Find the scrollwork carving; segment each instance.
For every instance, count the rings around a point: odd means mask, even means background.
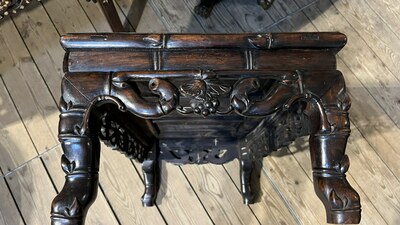
[[[235,110],[238,113],[244,116],[266,116],[271,114],[284,107],[286,102],[290,100],[294,96],[299,94],[301,89],[297,83],[298,76],[295,74],[292,76],[283,76],[280,80],[276,80],[267,90],[262,90],[267,93],[263,95],[262,99],[252,99],[249,95],[259,90],[261,86],[258,78],[246,78],[238,81],[235,85],[233,90],[231,94],[231,105]]]
[[[160,157],[165,160],[175,164],[203,164],[207,163],[222,164],[232,160],[236,157],[235,151],[230,150],[222,148],[211,148],[197,149],[183,150],[171,149],[167,148],[167,149],[161,152]]]

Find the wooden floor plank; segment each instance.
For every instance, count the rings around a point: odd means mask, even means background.
[[[0,58],[4,59],[0,64],[0,71],[2,71],[2,77],[21,118],[38,152],[41,153],[54,146],[58,143],[56,137],[57,133],[58,115],[58,110],[53,99],[48,90],[46,85],[37,69],[18,32],[13,23],[9,22],[1,25],[0,36],[2,36]]]
[[[6,177],[7,182],[18,206],[26,223],[30,225],[37,225],[50,224],[50,207],[52,199],[56,196],[56,192],[46,171],[39,157],[34,159]]]
[[[183,2],[187,5],[187,9],[192,13],[192,21],[197,20],[201,25],[207,33],[232,33],[237,32],[238,25],[236,21],[233,16],[229,12],[229,10],[222,5],[218,5],[214,8],[210,17],[206,18],[200,16],[194,13],[194,9],[198,2],[197,0],[184,0]],[[175,3],[178,4],[178,1]]]
[[[347,35],[348,39],[348,43],[344,49],[338,54],[341,58],[349,68],[350,68],[360,81],[374,97],[381,107],[397,125],[399,128],[400,122],[400,105],[398,101],[400,94],[400,82],[387,68],[371,49],[367,48],[367,45],[360,36],[342,16],[340,13],[338,14],[335,8],[327,1],[319,1],[318,3],[304,11],[307,16],[319,30],[330,31],[339,30]]]
[[[61,78],[63,74],[62,67],[63,55],[60,54],[63,50],[59,43],[59,36],[56,29],[54,27],[52,22],[48,17],[46,12],[39,2],[34,1],[25,8],[30,13],[22,13],[15,17],[14,21],[32,57],[47,85],[54,99],[58,102],[61,93],[60,88]]]
[[[142,17],[147,4],[147,0],[116,0],[117,7],[122,11],[121,17],[125,28],[129,31],[133,31],[137,28],[141,18]]]
[[[262,30],[263,28],[272,24],[275,22],[269,14],[270,10],[265,11],[254,1],[250,4],[248,0],[232,0],[228,1],[223,1],[219,4],[225,5],[223,6],[228,10],[231,15],[234,15],[236,21],[239,27],[245,32],[256,32]]]
[[[27,161],[38,155],[35,149],[31,140],[16,110],[4,84],[2,79],[0,79],[0,156],[0,167],[5,174],[13,170]],[[2,41],[0,38],[0,44]]]
[[[257,217],[260,223],[265,225],[272,224],[298,224],[297,218],[299,217],[293,209],[289,209],[289,205],[286,205],[284,201],[283,196],[279,196],[276,189],[271,183],[263,172],[259,177],[260,187],[255,190],[255,195],[260,197],[259,201],[254,204],[249,205],[252,210]],[[224,166],[233,180],[236,186],[237,190],[240,190],[240,182],[239,163],[237,159],[233,161],[223,165]]]
[[[399,32],[400,34],[400,8],[397,0],[390,0],[380,1],[368,0],[366,1],[369,7],[370,8],[378,15],[383,22],[387,24],[392,31],[394,33],[399,37],[400,37]],[[344,1],[345,4],[349,1]]]
[[[106,225],[115,225],[119,224],[111,208],[108,204],[103,192],[99,189],[96,200],[90,208],[86,220],[87,224]],[[58,192],[61,191],[65,181],[65,175],[61,168],[60,163],[61,156],[63,153],[60,144],[53,149],[47,152],[42,155],[42,159],[52,180],[55,185]]]
[[[224,169],[221,165],[185,165],[181,167],[187,177],[189,178],[190,182],[205,208],[215,224],[258,224],[259,222],[248,206],[244,204],[240,193],[231,180]]]
[[[197,197],[190,184],[178,166],[163,162],[161,163],[161,183],[156,202],[163,216],[168,224],[178,224],[182,225],[191,224],[195,225],[209,224],[213,224],[213,222],[208,215],[206,209],[202,205],[201,201]],[[142,166],[136,163],[136,167],[139,171]]]
[[[96,32],[110,32],[111,30],[110,26],[109,25],[106,21],[105,17],[101,11],[100,5],[98,4],[94,4],[93,2],[84,0],[79,0],[80,5],[81,3],[82,8],[93,26],[95,28]],[[93,28],[89,29],[92,30],[92,29]]]
[[[378,104],[373,97],[357,78],[357,77],[352,71],[344,62],[340,56],[337,61],[338,65],[338,69],[343,73],[350,96],[352,100],[352,106],[350,109],[350,118],[362,135],[378,154],[393,172],[399,180],[400,168],[400,147],[397,143],[396,137],[400,136],[400,130],[386,114],[382,108]],[[305,31],[317,31],[316,28],[303,13],[298,13],[300,14],[278,25],[282,30],[294,32]],[[349,41],[348,45],[352,45],[354,43]],[[308,24],[307,26],[303,26],[302,24]]]
[[[362,199],[362,208],[363,206],[362,216],[364,224],[383,224],[387,222],[391,224],[396,220],[392,220],[398,211],[395,206],[393,212],[382,213],[382,208],[393,208],[392,204],[396,204],[397,198],[392,192],[396,193],[396,184],[383,187],[379,184],[386,184],[398,181],[390,170],[391,166],[385,168],[385,164],[376,153],[376,151],[389,146],[384,139],[380,139],[381,146],[376,146],[376,149],[363,147],[357,147],[363,149],[361,155],[365,155],[370,160],[366,163],[352,152],[357,148],[352,145],[354,139],[367,145],[368,139],[379,137],[379,135],[368,136],[362,135],[358,129],[352,123],[353,131],[348,144],[347,153],[351,160],[351,166],[349,172],[350,181],[355,189],[360,192]],[[376,103],[371,96],[360,83],[346,65],[339,59],[339,69],[344,73],[348,90],[354,99],[350,113],[351,118],[353,122],[353,115],[363,115],[372,112],[382,110]],[[311,172],[311,167],[308,161],[310,156],[308,151],[302,151],[305,147],[300,145],[301,141],[290,148],[294,153],[295,158],[299,161],[305,171]],[[290,31],[305,31],[296,24],[308,19],[302,12],[300,16],[294,19],[292,23],[287,23],[285,27]],[[377,192],[378,189],[382,199],[371,199],[372,192]],[[389,127],[396,127],[390,119],[386,119],[386,124],[389,123]],[[306,31],[316,31],[316,28],[308,26]],[[370,126],[369,132],[377,131],[375,126]],[[361,124],[365,123],[356,116],[355,121]],[[381,122],[385,122],[385,116],[381,116],[383,118],[375,118]],[[387,179],[382,182],[381,174],[386,174]],[[394,158],[396,158],[398,154],[391,148]],[[382,202],[387,205],[378,205],[377,201]],[[372,169],[365,168],[367,165],[372,165]],[[372,181],[374,178],[380,181],[373,183]],[[365,181],[366,176],[372,180]],[[304,138],[302,143],[307,143]],[[369,103],[365,109],[365,103]],[[351,167],[357,167],[354,171]],[[399,165],[391,164],[395,167]],[[354,177],[350,175],[355,173]],[[292,25],[291,29],[288,25]],[[360,173],[367,173],[363,175]]]
[[[0,184],[0,203],[1,201],[0,208],[0,225],[23,225],[25,224],[11,195],[11,194],[3,177],[1,177]]]
[[[326,219],[324,207],[314,192],[313,185],[306,174],[293,156],[289,154],[285,148],[273,155],[263,159],[263,170],[264,176],[270,177],[271,181],[285,198],[290,208],[294,210],[301,224],[325,224]]]
[[[68,1],[52,0],[42,0],[45,9],[54,24],[54,26],[57,30],[59,34],[63,35],[64,34],[74,32],[94,32],[94,30],[91,23],[88,23],[88,19],[83,10],[81,6],[77,0]]]
[[[163,23],[169,32],[177,32],[181,33],[183,32],[200,33],[204,32],[202,27],[194,17],[192,13],[186,4],[182,4],[182,2],[177,0],[172,0],[167,2],[162,0],[148,0],[156,13],[161,19]]]
[[[394,33],[392,29],[382,20],[380,16],[376,14],[372,8],[370,8],[367,1],[363,1],[359,2],[351,1],[346,2],[342,1],[333,2],[335,7],[345,19],[354,29],[376,55],[379,59],[381,64],[387,67],[390,72],[400,81],[400,67],[398,63],[400,60],[400,52],[397,50],[400,49],[400,40],[398,34]]]
[[[148,1],[144,9],[144,11],[137,27],[136,30],[139,33],[160,33],[167,32],[167,30],[162,22],[158,17]]]
[[[134,167],[129,159],[124,155],[118,152],[112,150],[104,145],[102,145],[100,172],[100,181],[103,191],[107,194],[107,198],[109,201],[121,224],[133,224],[137,225],[146,224],[165,224],[164,220],[156,207],[152,207],[146,208],[142,206],[141,199],[144,189],[143,182],[136,172]]]

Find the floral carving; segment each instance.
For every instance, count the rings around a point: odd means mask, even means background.
[[[180,93],[187,97],[193,98],[190,102],[190,108],[178,107],[178,111],[185,113],[191,113],[193,112],[200,115],[207,116],[212,113],[222,113],[217,109],[220,104],[219,97],[228,95],[231,91],[232,87],[230,86],[221,84],[218,79],[213,79],[195,79],[185,84],[181,85],[179,89]]]

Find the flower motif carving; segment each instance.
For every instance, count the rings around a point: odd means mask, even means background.
[[[176,109],[182,113],[194,113],[202,115],[206,117],[210,114],[217,113],[224,113],[217,108],[221,105],[220,104],[219,98],[223,96],[229,95],[232,89],[231,86],[221,84],[219,80],[214,78],[215,79],[195,79],[191,81],[180,86],[179,89],[180,93],[184,96],[191,98],[190,107],[183,107],[181,106]],[[228,106],[228,113],[231,109]]]

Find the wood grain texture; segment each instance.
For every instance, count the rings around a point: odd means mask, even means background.
[[[259,173],[260,179],[260,187],[255,190],[257,191],[256,195],[259,195],[259,201],[249,206],[253,212],[257,217],[258,221],[262,224],[299,224],[297,213],[285,202],[287,201],[283,196],[279,195],[280,193],[272,183],[267,173]],[[240,178],[238,161],[235,160],[231,162],[224,165],[235,185],[237,190],[240,190]]]
[[[21,39],[15,26],[11,22],[3,23],[0,31],[1,40],[0,45],[1,50],[0,55],[1,60],[0,67],[0,71],[2,71],[2,77],[21,118],[38,152],[41,153],[54,146],[58,143],[56,136],[57,136],[58,110],[54,100],[48,90],[46,84],[42,78],[22,39]]]
[[[52,22],[48,17],[42,15],[48,15],[39,2],[35,1],[28,5],[27,10],[29,10],[29,14],[25,13],[20,15],[14,19],[15,24],[19,32],[42,76],[45,80],[48,88],[52,94],[52,95],[56,102],[60,98],[59,85],[61,81],[62,73],[62,64],[56,62],[62,62],[63,58],[62,54],[63,50],[59,44],[59,35]],[[42,44],[46,42],[46,46]]]
[[[400,89],[395,87],[400,87],[400,83],[399,81],[382,62],[370,48],[365,48],[367,45],[360,36],[348,22],[341,15],[336,13],[336,9],[329,2],[321,1],[304,11],[305,15],[309,18],[318,29],[325,30],[340,30],[347,34],[349,44],[339,55],[339,56],[353,72],[368,91],[373,95],[375,99],[395,123],[399,127],[400,107],[398,100],[398,96],[400,96]],[[366,59],[369,63],[364,63]]]
[[[271,182],[277,187],[281,195],[283,195],[289,207],[295,211],[301,224],[325,224],[325,212],[322,211],[323,206],[319,200],[314,195],[313,186],[307,175],[292,155],[288,154],[284,149],[279,150],[281,151],[270,157],[264,158],[263,163],[264,167],[262,172],[272,180]]]
[[[162,171],[161,176],[161,184],[158,196],[156,202],[165,219],[168,224],[179,224],[183,225],[188,224],[195,224],[199,225],[206,224],[213,224],[212,218],[209,217],[207,210],[202,205],[201,201],[193,190],[190,181],[188,181],[184,174],[178,166],[163,162],[160,166]],[[139,164],[136,164],[136,168],[140,168]]]
[[[400,26],[398,22],[400,18],[400,11],[396,0],[378,1],[374,1],[368,0],[367,3],[369,8],[370,8],[380,17],[376,20],[380,20],[387,24],[391,31],[397,35],[398,38],[399,36]]]
[[[400,68],[397,63],[400,59],[400,55],[397,49],[400,49],[399,35],[395,33],[387,23],[381,19],[380,15],[377,14],[367,1],[355,5],[353,1],[340,1],[332,5],[338,10],[345,20],[349,23],[365,42],[368,48],[372,50],[380,63],[381,63],[382,67],[386,67],[397,80],[400,81]]]
[[[0,151],[1,155],[0,160],[0,166],[4,174],[13,170],[20,165],[36,156],[38,154],[23,124],[3,82],[2,78],[0,81],[0,119]]]
[[[208,213],[215,224],[257,224],[259,223],[256,216],[252,212],[249,207],[242,202],[242,198],[239,191],[232,182],[232,181],[224,169],[221,165],[185,165],[181,167],[185,174],[189,179],[194,190],[201,200]]]
[[[4,178],[2,178],[0,182],[0,202],[3,204],[0,204],[0,224],[3,225],[21,225],[25,224],[15,203],[7,185]]]
[[[174,0],[167,2],[160,0],[150,0],[150,4],[156,13],[161,19],[166,28],[169,32],[188,33],[204,33],[202,26],[194,19],[192,14],[186,4],[184,4],[180,1]]]
[[[254,32],[261,31],[265,27],[269,26],[275,22],[270,16],[270,12],[274,8],[270,8],[267,13],[260,7],[255,2],[250,4],[249,4],[247,0],[231,0],[229,1],[223,1],[219,4],[224,6],[228,10],[229,14],[233,16],[237,22],[239,28],[245,32]],[[278,3],[280,2],[275,2]]]
[[[131,161],[124,155],[110,149],[104,145],[102,145],[102,152],[100,170],[100,181],[103,191],[107,194],[107,198],[118,218],[121,224],[166,224],[157,208],[157,207],[144,208],[140,199],[144,191],[142,179],[137,173]],[[151,217],[151,220],[146,219]],[[121,175],[121,171],[124,171]]]
[[[377,200],[373,198],[372,190],[386,192],[388,188],[386,185],[382,186],[377,183],[373,184],[373,180],[376,174],[387,174],[387,180],[382,183],[386,183],[397,182],[398,157],[398,151],[390,142],[398,132],[398,128],[396,126],[381,109],[376,102],[373,97],[363,86],[347,65],[340,59],[338,61],[338,67],[345,75],[346,83],[353,101],[351,111],[350,109],[353,131],[349,142],[348,151],[349,157],[357,159],[351,163],[349,172],[351,179],[355,185],[355,188],[362,190],[361,194],[365,196],[363,202],[363,219],[360,223],[371,224],[392,224],[397,222],[398,218],[395,214],[398,214],[396,207],[393,207],[390,202],[397,199],[392,193],[396,193],[396,185],[392,186],[392,189],[387,195],[385,200]],[[303,150],[307,146],[300,143],[305,143],[305,139],[290,148],[294,155],[306,172],[312,170],[307,160],[309,156],[308,152]],[[316,31],[317,29],[310,20],[310,25],[306,28],[298,27],[297,21],[309,20],[302,12],[297,17],[287,21],[279,26],[291,31]],[[369,159],[368,163],[362,159],[358,158],[353,152],[362,155],[368,155]],[[367,142],[361,147],[353,147],[353,143],[362,141]],[[394,209],[392,212],[381,212],[381,207]],[[361,169],[367,165],[374,165],[370,169]],[[372,174],[364,175],[359,173],[369,172],[370,170]],[[388,164],[389,162],[389,166],[385,168],[381,165]],[[378,205],[385,201],[386,206]],[[368,176],[371,180],[365,181]],[[380,197],[385,198],[381,193]],[[365,186],[368,182],[369,187]],[[353,170],[352,167],[358,167]],[[383,169],[384,171],[376,172]],[[383,179],[375,177],[375,179]],[[353,44],[350,41],[349,45]]]
[[[40,159],[39,158],[35,158],[27,164],[19,168],[18,170],[6,177],[7,182],[11,189],[16,202],[21,212],[22,216],[27,224],[37,225],[50,224],[49,210],[49,206],[56,192],[46,171]]]

